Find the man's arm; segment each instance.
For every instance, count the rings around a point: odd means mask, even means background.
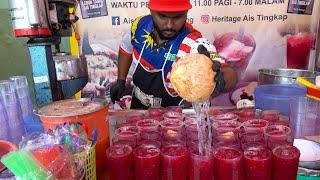
[[[118,65],[118,79],[125,80],[126,80],[127,75],[132,62],[132,56],[124,54],[121,50],[119,50]]]

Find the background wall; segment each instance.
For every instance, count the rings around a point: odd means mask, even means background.
[[[32,69],[28,51],[26,42],[28,41],[28,38],[17,38],[12,35],[12,27],[10,15],[8,9],[8,0],[0,0],[0,80],[5,79],[11,76],[16,75],[23,75],[27,76],[30,87],[33,87],[32,76]],[[61,50],[69,52],[70,47],[69,46],[69,38],[62,38]],[[34,98],[33,89],[34,88],[30,88],[33,99]]]

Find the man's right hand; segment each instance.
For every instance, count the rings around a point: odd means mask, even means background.
[[[115,82],[117,83],[112,84],[110,88],[110,92],[111,100],[114,104],[116,102],[114,101],[119,101],[121,97],[123,97],[125,89],[125,80],[119,79]]]

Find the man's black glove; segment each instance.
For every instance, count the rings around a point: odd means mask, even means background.
[[[217,95],[224,90],[225,86],[225,82],[222,69],[221,68],[221,63],[217,61],[213,60],[212,70],[217,73],[216,74],[214,78],[216,84],[215,88],[211,96],[215,96]],[[199,45],[197,49],[199,54],[201,54],[205,55],[211,59],[211,56],[209,51],[203,45]]]
[[[119,101],[121,97],[123,97],[125,89],[125,80],[118,79],[112,86],[111,84],[110,91],[111,100],[114,104],[116,102],[114,101]]]

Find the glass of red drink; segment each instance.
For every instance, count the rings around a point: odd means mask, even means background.
[[[115,145],[110,147],[109,147],[106,152],[107,161],[107,165],[109,176],[110,179],[115,180],[132,180],[134,179],[133,166],[133,160],[132,149],[130,146],[126,145]]]
[[[160,122],[162,139],[162,145],[166,145],[178,143],[179,144],[185,145],[185,139],[184,126],[183,128],[184,123],[182,121],[178,120],[164,120]]]
[[[170,106],[166,107],[167,111],[168,111],[171,112],[169,111],[173,112],[182,113],[182,108],[179,106]]]
[[[148,113],[150,118],[152,118],[161,117],[161,119],[163,115],[167,110],[165,108],[161,107],[152,107],[148,109]]]
[[[278,110],[264,110],[262,113],[261,118],[270,122],[275,122],[279,121],[279,117],[280,113]]]
[[[312,47],[313,47],[315,39],[315,36],[311,33],[298,33],[294,35],[288,35],[287,38],[287,66],[288,68],[301,69],[308,69],[310,52]]]
[[[187,141],[191,140],[191,141],[195,140],[199,140],[199,129],[202,130],[203,134],[202,135],[203,137],[201,138],[205,141],[207,140],[208,136],[208,131],[206,127],[206,124],[203,123],[206,121],[201,121],[201,123],[199,127],[198,128],[197,121],[195,118],[187,118],[185,122],[185,128]]]
[[[290,180],[295,180],[296,178],[298,168],[300,153],[299,149],[298,149],[294,146],[290,145],[287,145],[283,146],[279,146],[273,149],[272,154],[273,152],[272,169],[273,173],[272,178],[274,180],[281,180],[285,179]]]
[[[243,108],[245,109],[241,109],[238,113],[239,119],[240,122],[244,122],[248,120],[259,118],[259,114],[257,113],[255,109]]]
[[[133,151],[134,166],[135,178],[135,179],[140,180],[160,180],[160,150],[157,146],[149,145],[142,145],[138,147]]]
[[[238,120],[238,116],[233,113],[223,113],[225,114],[221,114],[210,116],[210,118],[213,122],[216,121],[236,121]]]
[[[234,67],[237,73],[239,78],[241,79],[249,63],[249,61],[255,49],[256,44],[254,39],[251,35],[244,32],[241,33],[237,32],[232,32],[228,33],[225,33],[219,36],[215,39],[214,44],[216,48],[219,55],[223,57],[231,67]]]
[[[221,147],[216,149],[213,156],[214,156],[214,179],[227,179],[231,180],[232,179],[243,180],[244,178],[243,156],[243,154],[239,149],[228,147]]]
[[[133,149],[136,146],[139,135],[139,129],[135,126],[124,126],[115,130],[115,134],[114,141],[116,142],[120,141],[131,142],[132,146],[133,144]]]
[[[246,180],[270,180],[271,178],[272,155],[271,151],[268,149],[264,147],[251,147],[244,150],[244,164],[245,170]]]
[[[187,178],[187,171],[188,155],[188,151],[186,147],[180,146],[172,145],[170,146],[166,146],[161,149],[161,172],[162,180],[186,180]]]
[[[206,150],[205,148],[204,154],[200,154],[198,150],[194,149],[190,149],[190,154],[188,168],[189,176],[189,180],[212,180],[213,178],[213,157],[211,149],[207,148]]]
[[[138,146],[145,145],[151,145],[156,147],[161,148],[161,139],[160,141],[158,140],[145,139],[143,140],[138,141]]]
[[[250,132],[243,134],[241,137],[241,147],[243,151],[249,147],[266,147],[265,141],[264,138],[263,132]]]
[[[269,124],[268,121],[267,121],[263,119],[252,119],[247,121],[246,121],[242,123],[242,125],[244,128],[244,132],[247,133],[263,133],[265,129]]]
[[[271,125],[266,128],[264,132],[264,136],[266,141],[267,147],[271,150],[280,145],[292,145],[293,143],[293,138],[290,136],[291,130],[289,127],[281,125]]]
[[[163,116],[163,119],[166,120],[178,120],[183,121],[184,119],[183,114],[179,112],[171,111],[166,112]]]
[[[137,121],[144,119],[144,116],[142,115],[136,115],[132,116],[128,118],[120,123],[119,124],[118,122],[116,127],[119,128],[125,126],[135,126]]]
[[[241,124],[240,122],[236,121],[217,121],[212,123],[212,131],[213,139],[217,139],[220,141],[230,141],[239,140],[239,135]]]

